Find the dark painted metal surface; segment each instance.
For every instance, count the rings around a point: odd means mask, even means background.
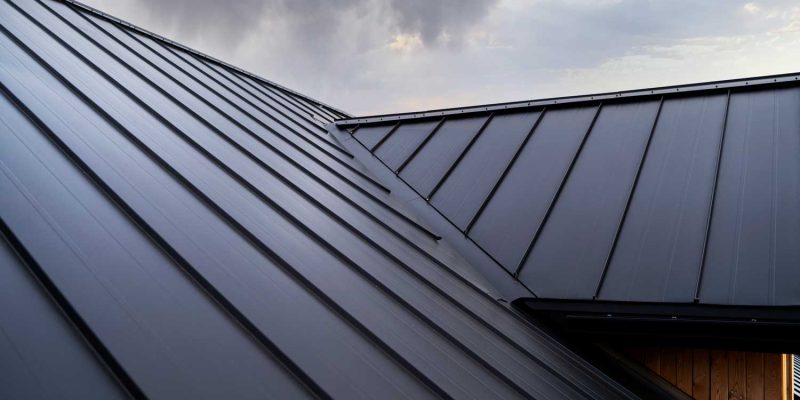
[[[420,193],[427,194],[431,192],[439,179],[446,173],[446,169],[452,164],[474,135],[478,133],[483,120],[452,120],[442,125],[429,141],[406,166],[400,175],[409,182],[413,182],[413,186],[419,188]]]
[[[542,298],[746,305],[800,305],[800,246],[795,245],[800,234],[800,87],[797,73],[776,76],[597,95],[341,120],[336,123],[340,131],[356,123],[363,131],[396,130],[374,156],[397,155],[393,147],[416,145],[418,139],[402,135],[405,126],[457,121],[473,122],[451,141],[455,149],[440,152],[444,156],[416,158],[408,164],[420,171],[449,171],[428,201],[440,216],[461,232],[499,267],[516,277],[537,297]],[[397,177],[425,198],[431,181],[401,174]],[[492,114],[492,120],[476,140],[473,128]],[[471,143],[467,151],[445,165],[465,144]],[[395,157],[390,161],[398,165],[406,161]]]
[[[707,222],[709,199],[712,192],[716,162],[726,103],[726,95],[669,100],[665,102],[646,163],[642,167],[641,175],[616,247],[615,256],[611,258],[605,279],[598,297],[610,300],[684,302],[693,301],[695,284],[691,278],[698,275]]]
[[[126,398],[124,391],[115,381],[113,375],[104,368],[105,354],[95,358],[89,346],[82,341],[82,335],[92,335],[82,329],[76,329],[81,321],[70,321],[68,307],[56,293],[48,293],[49,286],[37,267],[32,265],[28,254],[17,253],[11,236],[6,226],[0,226],[4,240],[0,240],[0,372],[0,391],[4,398],[32,399],[37,398]]]
[[[0,398],[109,398],[126,396],[160,398],[523,398],[556,399],[630,397],[634,396],[493,297],[494,288],[471,273],[473,266],[406,211],[402,204],[320,127],[344,114],[317,102],[67,1],[1,0],[0,9],[0,299]],[[472,123],[449,121],[434,131],[437,122],[402,126],[377,150],[392,166],[430,191],[473,136],[464,139],[439,160],[436,154],[464,129],[475,135],[486,117]],[[520,133],[510,140],[510,153],[534,121],[526,117]],[[494,143],[476,140],[473,149]],[[436,169],[418,168],[433,161]],[[506,134],[486,131],[482,137]],[[465,155],[462,165],[474,165]]]
[[[800,89],[782,89],[780,90],[732,94],[720,167],[719,180],[713,206],[714,212],[711,222],[705,265],[699,292],[700,301],[718,303],[772,304],[800,304],[800,248],[797,244],[800,237],[800,150]]]
[[[573,169],[568,172],[561,192],[556,194],[551,207],[552,212],[543,221],[540,235],[534,239],[516,272],[523,282],[528,282],[533,291],[543,297],[565,297],[572,298],[590,296],[600,276],[604,259],[610,250],[616,225],[624,207],[624,200],[629,192],[658,107],[657,102],[604,105],[582,149],[579,153]]]
[[[516,162],[512,167],[483,212],[471,230],[471,235],[501,262],[513,272],[513,267],[520,263],[532,235],[541,223],[549,205],[556,192],[574,154],[586,133],[597,107],[566,110],[554,110],[546,113],[530,142],[531,146],[525,146]]]
[[[531,128],[539,117],[539,113],[505,116],[497,116],[492,120],[460,164],[458,170],[453,171],[430,201],[461,229],[465,230],[484,202],[491,194],[493,184],[500,179],[509,165],[520,145],[530,133]]]
[[[791,354],[800,352],[800,324],[795,317],[800,311],[797,306],[762,306],[712,305],[691,303],[577,300],[520,299],[515,304],[519,309],[540,321],[546,321],[550,327],[580,343],[587,341],[592,342],[616,343],[625,346],[654,344],[684,347],[710,348]]]
[[[388,137],[374,153],[391,169],[396,172],[411,158],[417,148],[432,134],[437,130],[439,123],[434,121],[415,124],[403,124]]]

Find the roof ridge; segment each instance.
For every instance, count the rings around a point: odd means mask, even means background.
[[[424,111],[387,114],[378,114],[337,120],[336,124],[342,126],[350,126],[404,120],[483,113],[491,111],[512,110],[522,110],[562,104],[570,104],[629,98],[634,98],[699,92],[713,90],[725,90],[733,88],[752,87],[793,84],[800,84],[800,72],[741,78],[645,88],[619,91],[524,100],[428,110]]]

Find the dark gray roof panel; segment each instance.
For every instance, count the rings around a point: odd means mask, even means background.
[[[400,175],[407,181],[422,195],[427,197],[431,192],[439,180],[443,178],[449,166],[453,164],[472,138],[477,134],[488,117],[481,118],[455,119],[446,121],[436,132],[429,141],[414,157],[404,169]]]
[[[183,55],[183,58],[193,62],[202,70],[206,66],[208,73],[208,77],[229,83],[234,87],[257,98],[258,102],[272,111],[273,119],[283,127],[292,131],[314,136],[329,149],[338,150],[341,157],[343,152],[339,144],[330,137],[319,121],[303,114],[296,112],[284,105],[289,102],[282,102],[274,95],[260,85],[251,84],[243,79],[236,79],[232,72],[221,67],[194,57],[191,61],[188,55]]]
[[[530,241],[543,220],[549,206],[558,190],[571,162],[588,130],[598,107],[591,107],[548,111],[542,119],[488,204],[470,231],[471,236],[511,272],[518,266]]]
[[[79,388],[108,398],[125,389],[130,395],[160,398],[287,398],[310,397],[367,398],[626,398],[632,395],[465,278],[472,265],[401,211],[400,200],[363,172],[363,167],[317,129],[315,119],[339,117],[327,108],[172,45],[61,1],[0,1],[0,122],[6,129],[0,130],[0,224],[15,241],[15,251],[26,251],[53,283],[50,288],[75,310],[64,315],[85,321],[85,328],[60,327],[70,333],[47,345],[64,349],[51,356],[54,363],[75,360],[74,382],[93,381]],[[410,155],[434,130],[403,131],[417,143],[403,151]],[[62,376],[43,373],[37,377],[43,385],[69,389]],[[51,324],[61,317],[53,305],[40,316]],[[20,313],[0,307],[0,327]],[[38,350],[26,351],[23,357],[38,357]],[[0,334],[0,352],[9,341]],[[422,161],[431,155],[419,152]]]
[[[265,356],[246,334],[230,324],[228,319],[201,291],[186,280],[185,276],[143,238],[136,237],[134,228],[121,219],[118,211],[98,193],[87,186],[91,184],[69,165],[67,160],[47,153],[47,147],[54,148],[40,135],[30,135],[30,131],[16,130],[25,136],[25,143],[3,142],[3,148],[16,152],[18,162],[5,164],[8,169],[3,189],[11,204],[4,205],[2,217],[58,287],[146,393],[163,396],[173,396],[205,393],[214,396],[236,393],[242,397],[244,387],[265,396],[297,395],[305,390],[277,362]],[[38,212],[48,218],[34,219],[24,194],[39,199]],[[237,360],[236,364],[219,362],[221,356]],[[275,385],[265,385],[264,381],[274,381]],[[58,238],[68,232],[69,239]],[[127,243],[124,249],[119,243],[123,240]],[[14,177],[20,181],[12,187]],[[131,249],[142,249],[131,255]],[[44,160],[38,161],[33,152]]]
[[[337,156],[326,151],[313,141],[295,132],[288,134],[279,132],[280,127],[257,119],[258,113],[244,114],[246,105],[236,108],[226,110],[225,105],[236,105],[237,96],[221,97],[229,93],[234,94],[238,93],[230,90],[226,92],[219,91],[215,92],[185,89],[172,92],[178,98],[183,95],[191,102],[202,105],[199,109],[208,108],[217,111],[201,121],[206,125],[220,121],[228,124],[229,130],[222,132],[214,124],[213,128],[222,138],[229,138],[257,155],[269,149],[295,165],[303,164],[303,168],[321,174],[317,180],[342,190],[348,185],[371,197],[380,196],[380,190],[375,190],[374,181],[368,179],[350,164],[344,162]],[[334,169],[322,160],[333,160],[337,166],[349,167],[357,175],[348,177]],[[184,76],[183,72],[173,76],[167,87],[171,84],[186,88],[183,82],[190,79],[178,80]],[[272,119],[272,114],[262,110],[260,114]],[[396,210],[389,207],[384,207],[390,212],[398,214]],[[211,84],[197,80],[209,89]],[[224,99],[213,104],[208,100]],[[195,110],[184,106],[184,110]],[[267,149],[262,150],[262,145],[266,145]],[[304,139],[299,143],[296,138]],[[163,69],[159,71],[175,72]],[[301,146],[309,143],[313,146]],[[259,124],[254,127],[253,121]]]
[[[525,102],[415,113],[337,120],[339,131],[358,125],[360,130],[425,123],[447,125],[451,118],[491,119],[485,129],[447,167],[440,164],[444,159],[419,158],[431,144],[423,142],[411,164],[416,168],[448,171],[429,200],[424,197],[429,183],[421,184],[403,173],[393,178],[418,192],[436,212],[426,214],[428,218],[450,224],[456,231],[444,240],[465,240],[474,252],[469,257],[485,271],[501,269],[518,279],[535,296],[543,298],[650,302],[726,304],[746,306],[799,305],[800,251],[793,244],[800,235],[800,160],[799,74],[774,76],[601,95]],[[471,126],[453,144],[458,148],[473,135]],[[380,149],[388,154],[391,146],[405,146],[400,136]],[[517,126],[499,128],[504,122]]]
[[[252,91],[245,88],[237,92],[231,91],[225,86],[222,78],[211,76],[211,72],[204,71],[204,65],[190,56],[183,56],[152,39],[144,37],[137,37],[109,22],[100,20],[96,21],[89,20],[88,24],[94,23],[109,35],[131,49],[137,57],[131,65],[151,63],[157,68],[167,73],[177,84],[187,87],[204,99],[221,98],[214,105],[253,131],[260,132],[267,130],[256,117],[260,115],[270,119],[275,118],[275,127],[269,128],[287,137],[300,139],[309,142],[308,138],[316,133],[304,125],[300,128],[276,112],[270,113],[271,108],[263,104],[259,104],[260,99],[253,97]],[[321,145],[316,151],[333,153],[333,157],[342,157],[337,146]],[[76,16],[72,20],[91,31],[87,23],[80,24],[82,19]],[[109,40],[109,49],[115,52],[119,47]],[[100,39],[106,35],[96,35]],[[117,54],[127,54],[125,51]]]
[[[539,116],[539,112],[519,114],[505,115],[494,117],[459,164],[457,169],[451,174],[431,200],[436,207],[460,229],[465,229],[490,193],[493,185],[502,175],[516,152],[531,130]],[[469,131],[463,134],[470,135]]]
[[[397,129],[375,150],[375,154],[393,171],[397,171],[409,158],[426,138],[432,134],[437,127],[438,122],[424,122],[420,123],[404,124]]]
[[[732,94],[720,168],[720,172],[713,212],[706,260],[702,278],[700,298],[703,302],[727,304],[784,305],[800,305],[800,248],[798,241],[800,234],[800,146],[800,88]]]
[[[0,234],[0,372],[0,398],[12,399],[67,398],[90,398],[121,399],[127,397],[98,359],[93,355],[90,347],[86,345],[42,287],[38,283],[29,267],[12,249],[10,243]],[[3,118],[3,129],[9,129],[7,118]]]
[[[374,365],[384,364],[390,367],[385,373],[398,370],[391,363],[381,362],[382,357],[371,357],[363,361],[358,361],[365,356],[355,356],[359,353],[349,353],[347,347],[340,343],[334,344],[342,333],[337,334],[337,330],[345,330],[345,343],[349,344],[350,349],[362,347],[367,354],[372,345],[340,320],[334,325],[335,318],[327,317],[323,307],[316,305],[313,298],[303,301],[304,290],[291,284],[287,277],[279,279],[282,274],[269,273],[263,277],[259,277],[258,270],[272,264],[251,250],[245,252],[245,248],[250,246],[242,240],[237,232],[224,227],[224,221],[215,222],[213,217],[204,223],[212,225],[208,229],[198,225],[203,220],[191,221],[207,213],[201,203],[192,208],[193,203],[197,204],[197,200],[193,200],[191,194],[159,170],[158,166],[148,161],[147,156],[125,142],[124,138],[117,137],[117,146],[124,145],[122,154],[118,154],[113,147],[104,149],[103,155],[119,162],[134,157],[131,161],[141,166],[148,166],[144,172],[134,169],[121,169],[120,174],[128,180],[139,176],[143,178],[154,177],[153,181],[145,180],[139,184],[136,191],[145,193],[182,194],[176,199],[172,200],[163,195],[163,201],[152,197],[148,200],[170,217],[154,215],[152,220],[147,220],[153,227],[166,235],[169,231],[165,232],[159,228],[160,224],[165,229],[171,226],[191,227],[192,237],[170,235],[165,238],[186,258],[202,273],[208,276],[210,283],[219,290],[243,312],[278,344],[287,346],[303,338],[297,330],[300,326],[307,326],[306,334],[327,331],[331,335],[317,339],[305,338],[316,345],[302,349],[300,353],[289,353],[294,362],[303,363],[304,368],[315,368],[328,372],[317,378],[320,383],[326,383],[324,378],[330,376],[330,384],[337,386],[352,386],[367,378],[377,384],[382,381]],[[206,181],[220,175],[210,166],[203,167],[198,157],[193,152],[184,150],[181,154],[186,158],[171,158],[166,154],[167,160],[177,163],[176,167],[187,173],[189,177],[206,175]],[[127,126],[146,141],[151,134],[150,141],[162,137],[167,140],[171,134],[157,125],[151,124],[137,128],[147,118],[143,116],[138,122],[128,121]],[[89,136],[82,138],[95,146],[102,145],[103,131],[110,133],[116,130],[112,127],[104,124],[102,131],[88,130],[82,133]],[[233,281],[214,271],[220,269],[215,259],[220,259],[220,263],[239,266],[237,270],[226,272],[241,277]],[[268,310],[282,304],[293,304],[292,313],[297,315],[272,315]],[[162,154],[168,153],[179,142],[158,141],[150,148],[158,148]],[[60,103],[82,105],[79,99],[68,99],[58,102],[54,102],[40,109],[52,109]],[[193,242],[201,241],[203,248],[213,252],[207,255],[186,241],[191,238]],[[114,170],[109,165],[97,164],[90,166],[100,173]],[[308,327],[308,322],[298,324],[306,318],[314,318],[321,326],[314,328]],[[350,367],[335,373],[334,363],[346,362]],[[236,289],[242,283],[235,283],[240,279],[248,283],[250,290]],[[251,262],[235,255],[239,252],[250,253]],[[148,210],[136,208],[137,213],[145,218]],[[210,195],[223,192],[209,187],[208,191]],[[122,187],[113,187],[116,193],[126,193]],[[278,382],[274,380],[265,380],[278,389]],[[214,379],[208,377],[202,380],[215,385]],[[318,257],[322,255],[306,251],[305,255]],[[257,269],[248,273],[245,267],[251,265]],[[274,332],[281,327],[291,328],[284,332]],[[304,308],[304,303],[316,309],[316,312]],[[34,88],[37,93],[45,93],[45,88]],[[60,115],[70,115],[76,113],[65,110]],[[258,348],[253,348],[248,353],[259,354]],[[181,385],[167,385],[174,390],[180,388]],[[125,198],[128,204],[133,204],[134,198]],[[209,360],[197,365],[216,364]],[[321,354],[332,357],[327,363]],[[84,110],[83,115],[92,115],[91,110]],[[276,298],[270,299],[274,295],[284,295],[283,299]],[[161,187],[153,186],[159,180],[163,182]],[[215,275],[219,275],[221,280],[210,279]],[[219,393],[223,395],[226,387],[222,386]],[[298,241],[306,237],[295,234]],[[335,340],[333,343],[325,343],[327,338]],[[167,372],[161,372],[166,379],[170,376]],[[90,160],[88,153],[80,158]],[[147,349],[139,349],[139,353],[145,354]],[[122,164],[115,169],[123,168],[126,164]],[[295,321],[287,320],[288,317],[294,317]],[[224,355],[236,359],[233,354]],[[104,100],[98,93],[98,100]],[[184,367],[191,369],[191,363]],[[327,390],[335,393],[333,387]],[[229,185],[229,190],[236,189]],[[202,317],[202,312],[195,314]],[[108,176],[106,182],[113,178]],[[43,111],[39,114],[47,116]],[[223,289],[230,286],[229,291]],[[219,374],[223,377],[229,374]],[[114,93],[110,89],[107,93]],[[237,302],[238,297],[243,300]],[[329,346],[331,350],[324,350]],[[348,377],[344,374],[353,374]],[[117,108],[124,107],[120,104]],[[297,288],[292,290],[292,285]],[[216,257],[210,256],[215,253]],[[273,305],[268,306],[265,302]],[[339,325],[338,329],[333,327]]]
[[[368,148],[372,149],[382,141],[392,130],[393,126],[376,126],[374,127],[369,127],[362,129],[358,129],[354,134],[362,144]]]
[[[263,395],[296,394],[303,390],[277,362],[265,356],[247,334],[229,323],[229,318],[164,255],[141,234],[113,204],[42,135],[4,100],[2,116],[12,120],[13,135],[4,135],[2,142],[2,158],[5,169],[2,191],[7,202],[1,208],[2,218],[79,313],[145,392],[167,396],[187,395],[187,389],[219,396],[228,393],[245,394],[239,388],[251,386]],[[33,99],[28,103],[42,111],[40,115],[66,143],[81,139],[68,136],[67,129],[55,115],[43,110],[62,111],[58,103],[37,103]],[[56,101],[57,96],[31,84],[30,90]],[[102,145],[95,130],[84,126],[85,134],[93,134],[95,149]],[[237,360],[237,364],[219,362],[219,356]],[[124,166],[125,156],[114,158],[120,167]],[[263,385],[264,380],[273,380],[275,385]],[[82,110],[70,111],[77,117]],[[70,115],[67,107],[61,115]],[[60,99],[63,104],[73,99]],[[86,162],[93,162],[87,153]],[[128,174],[130,180],[138,175]]]
[[[609,266],[599,298],[608,300],[690,302],[694,300],[696,285],[695,278],[699,272],[719,147],[728,96],[721,95],[666,100],[644,164],[617,247]]]
[[[658,101],[607,106],[603,107],[581,150],[548,219],[543,224],[527,259],[520,266],[520,279],[541,297],[590,298],[602,273],[618,225],[659,109]]]

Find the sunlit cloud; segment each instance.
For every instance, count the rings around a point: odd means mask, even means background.
[[[748,3],[743,6],[744,11],[750,14],[757,14],[761,12],[762,10],[760,6],[756,3]]]
[[[423,45],[420,35],[402,34],[398,34],[393,37],[393,39],[388,46],[393,50],[400,52],[409,52],[414,51],[420,49]]]

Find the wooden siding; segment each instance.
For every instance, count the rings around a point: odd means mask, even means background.
[[[792,400],[792,369],[791,356],[778,354],[669,347],[628,347],[623,350],[629,357],[645,366],[695,399],[710,400]]]

